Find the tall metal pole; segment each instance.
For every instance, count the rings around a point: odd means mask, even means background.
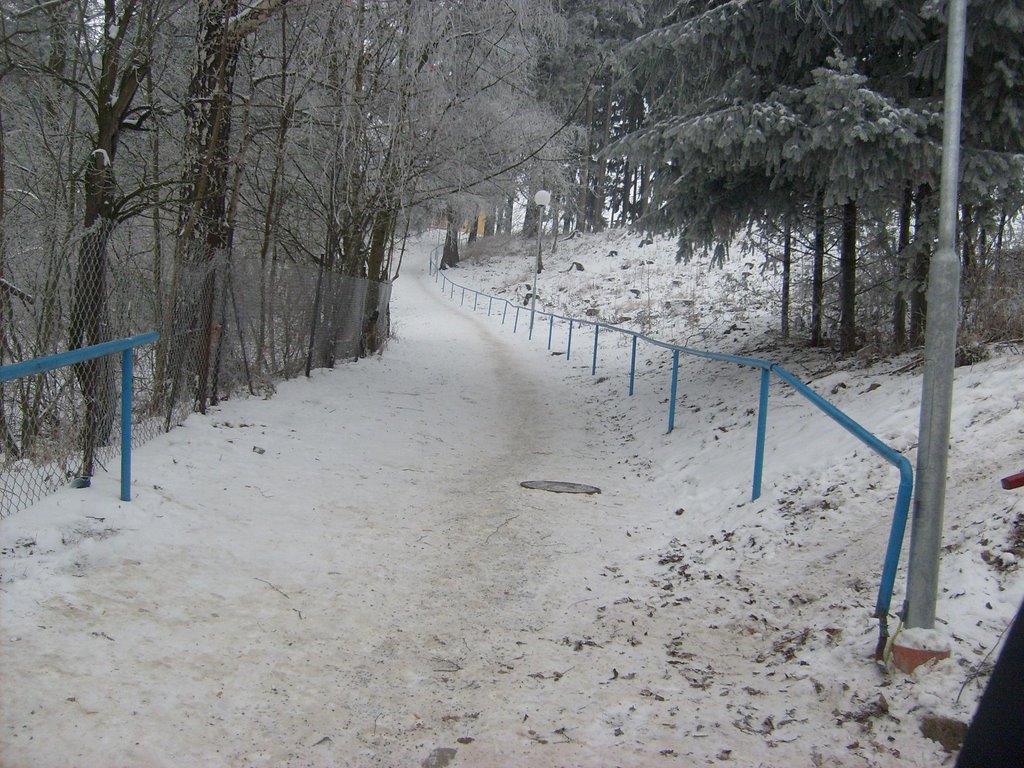
[[[945,85],[943,144],[938,248],[930,264],[927,298],[928,309],[915,495],[913,507],[907,594],[903,616],[906,626],[930,629],[934,627],[948,454],[959,305],[960,264],[955,250],[958,197],[962,89],[967,0],[951,0],[949,8]]]

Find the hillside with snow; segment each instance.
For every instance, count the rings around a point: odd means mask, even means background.
[[[921,730],[934,716],[969,721],[1004,632],[1024,594],[1018,559],[1024,555],[1023,495],[1000,490],[998,479],[1024,466],[1024,359],[1013,345],[993,346],[988,360],[958,369],[939,603],[939,631],[952,657],[908,676],[872,659],[879,625],[872,615],[896,487],[896,472],[782,384],[771,385],[763,495],[749,500],[759,374],[727,363],[683,358],[674,431],[666,435],[671,353],[640,344],[634,396],[628,397],[629,337],[603,334],[593,375],[588,327],[578,327],[569,356],[565,324],[527,326],[460,292],[444,292],[426,264],[437,237],[411,242],[392,302],[394,338],[384,354],[282,384],[273,398],[229,401],[138,450],[132,503],[117,502],[115,473],[96,478],[92,490],[62,492],[0,522],[0,669],[0,765],[9,766],[139,765],[268,766],[952,766],[955,755]],[[913,462],[922,372],[918,356],[842,358],[803,345],[775,333],[778,277],[746,255],[713,270],[707,263],[675,264],[673,244],[613,231],[545,244],[537,307],[636,329],[665,342],[777,360]],[[533,285],[533,244],[484,240],[446,278],[526,308]],[[523,489],[522,480],[568,480],[601,487],[600,495],[578,496]],[[898,610],[906,578],[903,555],[893,607]]]

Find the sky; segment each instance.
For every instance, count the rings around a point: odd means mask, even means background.
[[[634,397],[627,397],[628,342],[609,333],[600,340],[598,370],[591,375],[591,336],[578,328],[567,360],[565,325],[528,329],[471,289],[523,302],[533,283],[533,245],[499,240],[446,274],[471,291],[443,292],[426,266],[437,232],[411,242],[392,296],[393,337],[383,354],[279,384],[274,396],[228,400],[136,450],[131,503],[119,502],[116,467],[85,490],[63,490],[0,523],[0,762],[6,768],[76,766],[952,766],[955,756],[921,733],[929,715],[969,721],[1004,632],[1023,596],[1021,494],[1000,490],[998,478],[1024,469],[1022,359],[1018,348],[994,346],[989,360],[957,370],[936,641],[951,649],[951,658],[907,675],[872,659],[879,628],[873,610],[897,481],[895,471],[777,382],[771,388],[763,496],[750,502],[757,375],[726,364],[684,359],[673,433],[666,434],[670,357],[663,349],[640,348]],[[714,271],[705,263],[675,265],[673,244],[616,231],[559,242],[538,281],[541,308],[619,323],[675,343],[777,359],[913,462],[922,369],[918,357],[848,359],[780,342],[773,332],[778,277],[740,259]],[[600,495],[556,494],[520,486],[531,479],[596,485]],[[906,583],[904,550],[893,609],[898,610]]]

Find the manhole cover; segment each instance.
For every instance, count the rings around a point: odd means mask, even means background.
[[[520,485],[525,488],[541,490],[558,493],[601,494],[601,489],[594,486],[571,482],[543,480],[529,480],[520,482]]]

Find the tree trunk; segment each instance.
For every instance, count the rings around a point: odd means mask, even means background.
[[[992,262],[993,264],[993,270],[992,285],[1001,285],[1003,278],[1003,245],[1007,222],[1007,215],[1005,207],[1000,213]]]
[[[984,230],[978,226],[978,218],[974,204],[964,203],[961,207],[960,235],[962,268],[960,293],[962,310],[965,316],[973,319],[978,308],[978,303],[983,283],[983,248],[981,244]]]
[[[826,233],[825,213],[823,197],[820,193],[816,198],[815,209],[815,223],[812,277],[811,318],[810,341],[812,347],[823,346],[824,265]]]
[[[606,182],[608,166],[608,161],[603,152],[610,142],[613,104],[610,85],[604,87],[605,98],[604,113],[601,128],[601,145],[596,148],[597,152],[596,169],[594,174],[593,193],[589,213],[589,230],[595,232],[604,231],[606,224],[604,217],[604,211],[606,199]]]
[[[788,339],[790,334],[790,304],[792,249],[792,232],[790,219],[787,215],[784,227],[784,240],[782,264],[781,328],[781,335],[783,339]]]
[[[369,280],[376,282],[386,281],[388,277],[386,266],[388,245],[392,237],[397,221],[397,212],[390,210],[380,210],[376,215],[371,229],[367,268],[367,276]]]
[[[559,228],[558,224],[560,215],[559,210],[560,197],[553,194],[551,204],[551,214],[550,218],[552,223],[552,231],[551,236],[552,240],[551,249],[551,253],[555,254],[557,250],[558,236]]]
[[[384,340],[378,333],[379,319],[382,312],[386,312],[388,308],[380,306],[381,293],[379,289],[379,283],[387,280],[386,258],[387,248],[397,222],[397,211],[381,211],[375,219],[371,232],[368,266],[368,277],[371,282],[364,285],[366,296],[361,317],[360,356],[367,356],[381,350]],[[475,226],[471,226],[471,231],[475,231]]]
[[[539,206],[534,205],[531,201],[527,203],[524,215],[522,231],[523,238],[532,238],[537,235],[538,219],[538,210]]]
[[[2,108],[0,110],[0,365],[4,364],[7,359],[11,357],[11,341],[9,334],[14,324],[14,318],[11,292],[7,289],[6,252],[5,189],[5,171],[6,167],[5,154],[5,137]],[[8,424],[3,393],[3,384],[0,384],[0,451],[15,459],[21,458],[21,453],[19,447]]]
[[[512,195],[508,195],[504,212],[506,224],[505,225],[504,232],[509,235],[513,234],[514,205],[514,199]]]
[[[931,247],[925,219],[927,215],[925,209],[930,197],[930,191],[925,187],[921,187],[917,194],[915,217],[915,243],[917,247],[914,254],[913,271],[914,287],[910,297],[910,345],[917,348],[924,344],[925,329],[927,312],[927,301],[926,294],[928,274],[930,266]]]
[[[588,219],[587,213],[589,202],[590,169],[591,159],[591,136],[592,130],[594,97],[592,88],[586,96],[586,109],[584,119],[585,133],[583,146],[580,159],[578,197],[577,201],[576,228],[581,232],[585,231]]]
[[[151,210],[152,254],[151,276],[153,295],[153,315],[155,328],[163,328],[165,311],[164,278],[164,257],[162,245],[163,227],[159,202],[159,194],[154,186],[150,199]],[[161,177],[160,149],[160,131],[158,126],[152,126],[150,134],[150,182],[155,185]],[[154,377],[156,381],[164,381],[166,368],[166,345],[159,344],[156,351]],[[149,104],[155,104],[156,92],[151,70],[147,70],[145,81],[146,97]],[[147,36],[151,41],[154,34],[152,14],[152,6],[147,6]]]
[[[895,346],[899,349],[905,348],[907,341],[907,329],[906,325],[907,303],[905,288],[908,276],[909,262],[907,251],[910,243],[910,221],[912,213],[912,192],[909,186],[905,190],[899,214],[899,227],[898,244],[896,260],[896,287],[893,308],[893,338]]]
[[[453,208],[449,207],[447,214],[447,222],[446,237],[442,253],[441,269],[458,266],[459,260],[459,238],[455,212]]]
[[[857,350],[856,303],[856,268],[857,246],[857,202],[849,201],[843,205],[842,216],[842,240],[840,258],[840,323],[839,330],[840,352],[847,355]]]

